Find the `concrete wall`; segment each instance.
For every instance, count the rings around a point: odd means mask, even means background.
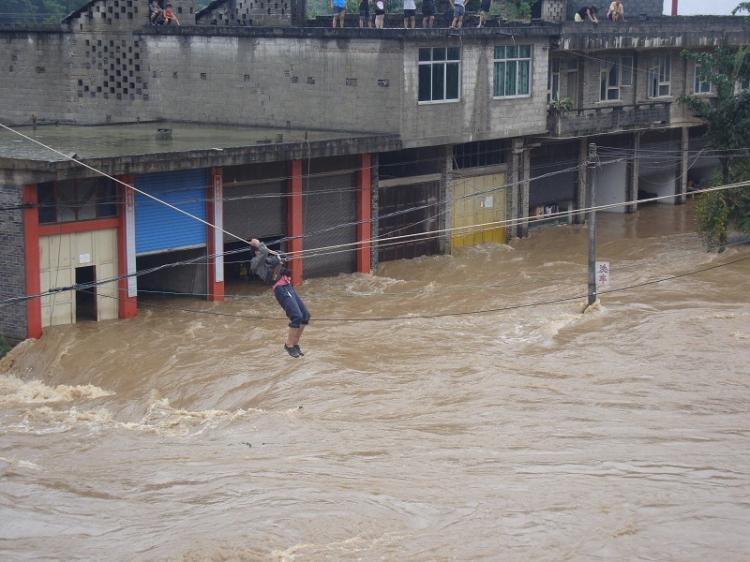
[[[402,55],[398,43],[375,40],[272,38],[164,35],[148,37],[146,44],[153,103],[152,116],[167,119],[208,122],[238,123],[299,128],[323,128],[381,132],[393,132],[399,129],[399,105]]]
[[[436,43],[394,41],[360,37],[261,37],[249,36],[161,34],[152,35],[97,33],[76,34],[19,32],[10,36],[10,47],[0,52],[0,63],[18,73],[19,80],[3,81],[0,92],[9,103],[0,108],[0,117],[14,123],[30,123],[34,114],[40,122],[60,120],[81,123],[96,123],[168,120],[400,133],[405,143],[428,145],[535,134],[546,130],[546,101],[548,50],[545,40],[537,38],[523,41],[533,45],[531,97],[512,99],[492,99],[494,45],[512,42],[505,37],[462,42],[462,91],[459,103],[418,104],[418,49],[423,46],[442,46],[458,42],[452,38]]]
[[[298,9],[293,0],[222,0],[218,2],[213,2],[197,14],[196,21],[199,25],[264,26],[274,25],[279,26],[287,26],[292,25],[292,14]]]
[[[656,99],[675,102],[681,95],[689,95],[693,93],[693,80],[695,69],[695,63],[684,58],[679,50],[671,49],[654,49],[646,51],[604,51],[583,59],[584,78],[582,99],[584,107],[589,108],[597,105],[616,104],[623,104],[628,105],[651,100],[648,93],[648,77],[649,69],[657,64],[658,56],[669,55],[671,62],[670,96]],[[621,99],[614,102],[600,102],[600,73],[603,60],[609,57],[623,57],[634,56],[633,85],[621,87]],[[681,104],[673,103],[672,114],[675,118],[686,119],[688,116]],[[561,70],[561,93],[565,90],[563,73]],[[565,58],[560,61],[569,60]]]
[[[0,301],[10,298],[26,295],[25,282],[25,263],[23,219],[22,210],[1,210],[5,208],[21,205],[22,201],[22,187],[10,185],[0,185]],[[25,338],[27,329],[26,302],[0,308],[0,334],[11,340],[20,340]]]
[[[531,96],[519,98],[493,99],[494,46],[514,43],[507,38],[498,37],[474,42],[451,40],[441,42],[408,44],[404,49],[404,93],[401,111],[401,134],[405,144],[437,145],[441,143],[462,142],[536,134],[546,131],[546,103],[548,60],[548,49],[546,43],[538,39],[528,40],[517,39],[515,44],[532,44]],[[418,99],[418,52],[420,47],[440,47],[445,46],[461,46],[461,99],[457,102],[419,104]]]
[[[0,115],[6,122],[17,123],[31,123],[34,115],[41,121],[73,119],[80,109],[77,105],[77,99],[72,77],[75,65],[71,57],[75,50],[76,40],[74,36],[60,32],[14,32],[3,32],[0,56]]]
[[[144,121],[157,119],[380,132],[398,132],[400,124],[402,53],[399,42],[374,40],[234,37],[194,35],[78,34],[27,32],[3,33],[4,48],[0,50],[0,68],[8,79],[0,82],[0,98],[6,101],[0,108],[0,117],[11,124],[31,123],[34,115],[40,122],[63,121],[83,124]]]

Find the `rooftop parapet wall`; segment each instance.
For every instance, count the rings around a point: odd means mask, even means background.
[[[650,17],[660,17],[663,13],[663,0],[625,0],[623,3],[626,19],[634,19],[644,15]],[[597,8],[600,19],[604,19],[610,4],[610,0],[567,0],[567,19],[572,20],[575,13],[582,8],[588,6],[593,6]]]
[[[722,45],[738,46],[750,44],[750,26],[744,17],[724,16],[696,16],[666,17],[642,19],[633,19],[620,23],[602,21],[597,25],[589,22],[583,23],[566,22],[561,26],[559,42],[557,46],[558,50],[585,51],[630,49],[683,48],[691,49],[716,47]]]
[[[560,24],[540,22],[531,25],[527,24],[506,22],[502,26],[478,29],[474,28],[463,28],[460,33],[446,28],[430,28],[404,29],[400,27],[379,29],[351,27],[339,28],[331,28],[329,18],[328,25],[316,27],[237,27],[217,25],[205,25],[174,27],[166,26],[144,27],[137,31],[141,35],[224,36],[263,38],[296,38],[352,40],[361,39],[389,41],[432,41],[459,36],[466,39],[523,38],[540,37],[549,38],[559,36]]]

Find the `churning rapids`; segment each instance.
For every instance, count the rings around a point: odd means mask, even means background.
[[[383,264],[377,274],[308,280],[300,290],[314,317],[303,339],[304,359],[290,359],[281,348],[286,324],[271,294],[254,286],[228,287],[227,292],[243,294],[218,305],[197,300],[147,300],[135,320],[48,328],[42,341],[23,343],[0,363],[0,553],[2,560],[280,560],[695,561],[748,561],[750,552],[750,247],[737,245],[720,254],[707,254],[695,234],[690,205],[643,208],[637,215],[600,215],[599,257],[611,263],[611,289],[643,285],[601,295],[601,305],[581,315],[584,299],[477,314],[452,314],[584,296],[586,288],[586,227],[549,227],[508,246],[483,246],[458,253]],[[654,284],[643,283],[701,269],[705,271]],[[366,321],[393,315],[400,320]]]

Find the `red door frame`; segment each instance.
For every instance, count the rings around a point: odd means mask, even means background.
[[[360,169],[358,175],[357,208],[357,256],[356,260],[357,264],[357,272],[362,273],[370,273],[371,267],[372,209],[371,154],[360,154]]]
[[[289,264],[294,285],[300,285],[303,281],[303,259],[300,253],[303,249],[303,235],[304,231],[303,212],[303,200],[302,192],[303,188],[302,169],[302,160],[292,160],[288,188],[288,236],[290,239],[288,245],[288,252],[292,255]]]

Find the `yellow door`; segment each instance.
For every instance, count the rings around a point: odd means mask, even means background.
[[[87,267],[94,267],[94,277],[97,282],[114,277],[118,272],[117,255],[117,231],[113,229],[40,237],[40,252],[41,292],[46,292],[55,288],[65,288],[73,286],[76,282],[76,268]],[[53,293],[41,299],[43,327],[72,323],[76,322],[76,291],[67,290]],[[96,293],[96,320],[114,319],[118,318],[117,281],[97,285],[91,289]]]
[[[506,192],[505,185],[507,176],[503,173],[464,178],[454,178],[451,183],[452,193],[452,249],[491,242],[500,243],[505,243],[505,224],[490,224],[505,220],[506,216],[505,208]]]

